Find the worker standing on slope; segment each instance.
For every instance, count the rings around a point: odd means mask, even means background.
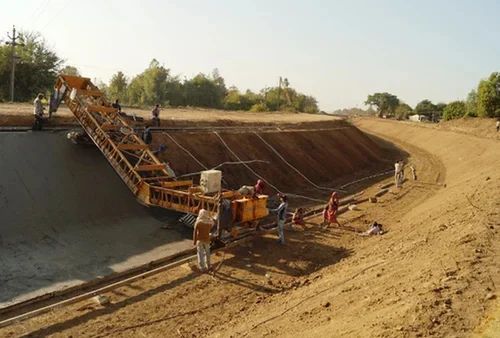
[[[325,229],[327,228],[333,223],[337,224],[338,226],[342,226],[341,225],[337,219],[338,210],[339,204],[339,198],[337,193],[333,192],[327,204],[324,209],[323,214],[324,221],[323,224]]]
[[[403,162],[400,160],[394,164],[395,170],[395,184],[398,189],[400,187],[403,180],[402,181],[403,169]]]
[[[152,118],[152,125],[158,127],[160,126],[160,117],[159,119],[160,109],[159,104],[156,104],[152,111],[151,110]]]
[[[42,130],[43,122],[43,116],[44,108],[42,102],[42,100],[44,96],[42,93],[39,93],[34,101],[34,123],[32,129],[35,130]]]
[[[193,233],[193,245],[195,245],[197,249],[198,266],[201,272],[205,272],[209,270],[211,266],[210,261],[210,235],[211,229],[214,224],[214,222],[208,211],[204,209],[200,209],[198,216],[195,222]]]
[[[287,212],[288,203],[287,202],[287,196],[283,194],[278,194],[279,200],[280,198],[280,203],[278,207],[274,209],[269,210],[272,212],[276,212],[277,214],[277,222],[279,238],[279,242],[282,244],[285,244],[284,228]]]
[[[293,225],[297,225],[303,227],[305,226],[304,215],[304,209],[302,208],[297,208],[293,214],[292,217],[292,223]]]

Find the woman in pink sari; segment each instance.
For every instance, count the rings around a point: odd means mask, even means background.
[[[327,205],[325,207],[323,213],[324,222],[323,223],[324,227],[327,228],[333,223],[339,225],[337,226],[341,226],[341,225],[337,219],[338,208],[339,206],[339,200],[337,192],[333,192],[329,200]]]

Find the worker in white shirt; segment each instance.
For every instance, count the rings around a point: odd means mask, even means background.
[[[39,93],[34,101],[34,123],[32,129],[35,130],[42,130],[43,120],[43,116],[44,108],[42,102],[43,97],[44,99],[44,95],[41,93]]]
[[[403,174],[404,168],[403,162],[401,159],[394,164],[395,168],[395,183],[396,187],[400,187],[402,183],[404,178]]]

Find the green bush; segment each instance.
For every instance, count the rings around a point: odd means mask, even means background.
[[[258,104],[254,104],[250,109],[251,112],[264,112],[269,111],[269,109],[265,103],[256,103]]]
[[[443,119],[446,120],[450,120],[463,117],[466,115],[467,111],[465,102],[461,101],[455,101],[446,105],[443,110]]]

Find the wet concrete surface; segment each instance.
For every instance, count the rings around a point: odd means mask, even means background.
[[[65,132],[2,132],[0,136],[0,307],[65,287],[72,286],[98,277],[125,270],[191,247],[190,230],[180,225],[174,225],[169,230],[161,229],[164,224],[176,224],[179,214],[158,209],[152,209],[140,205],[96,147],[76,145],[67,140]]]

